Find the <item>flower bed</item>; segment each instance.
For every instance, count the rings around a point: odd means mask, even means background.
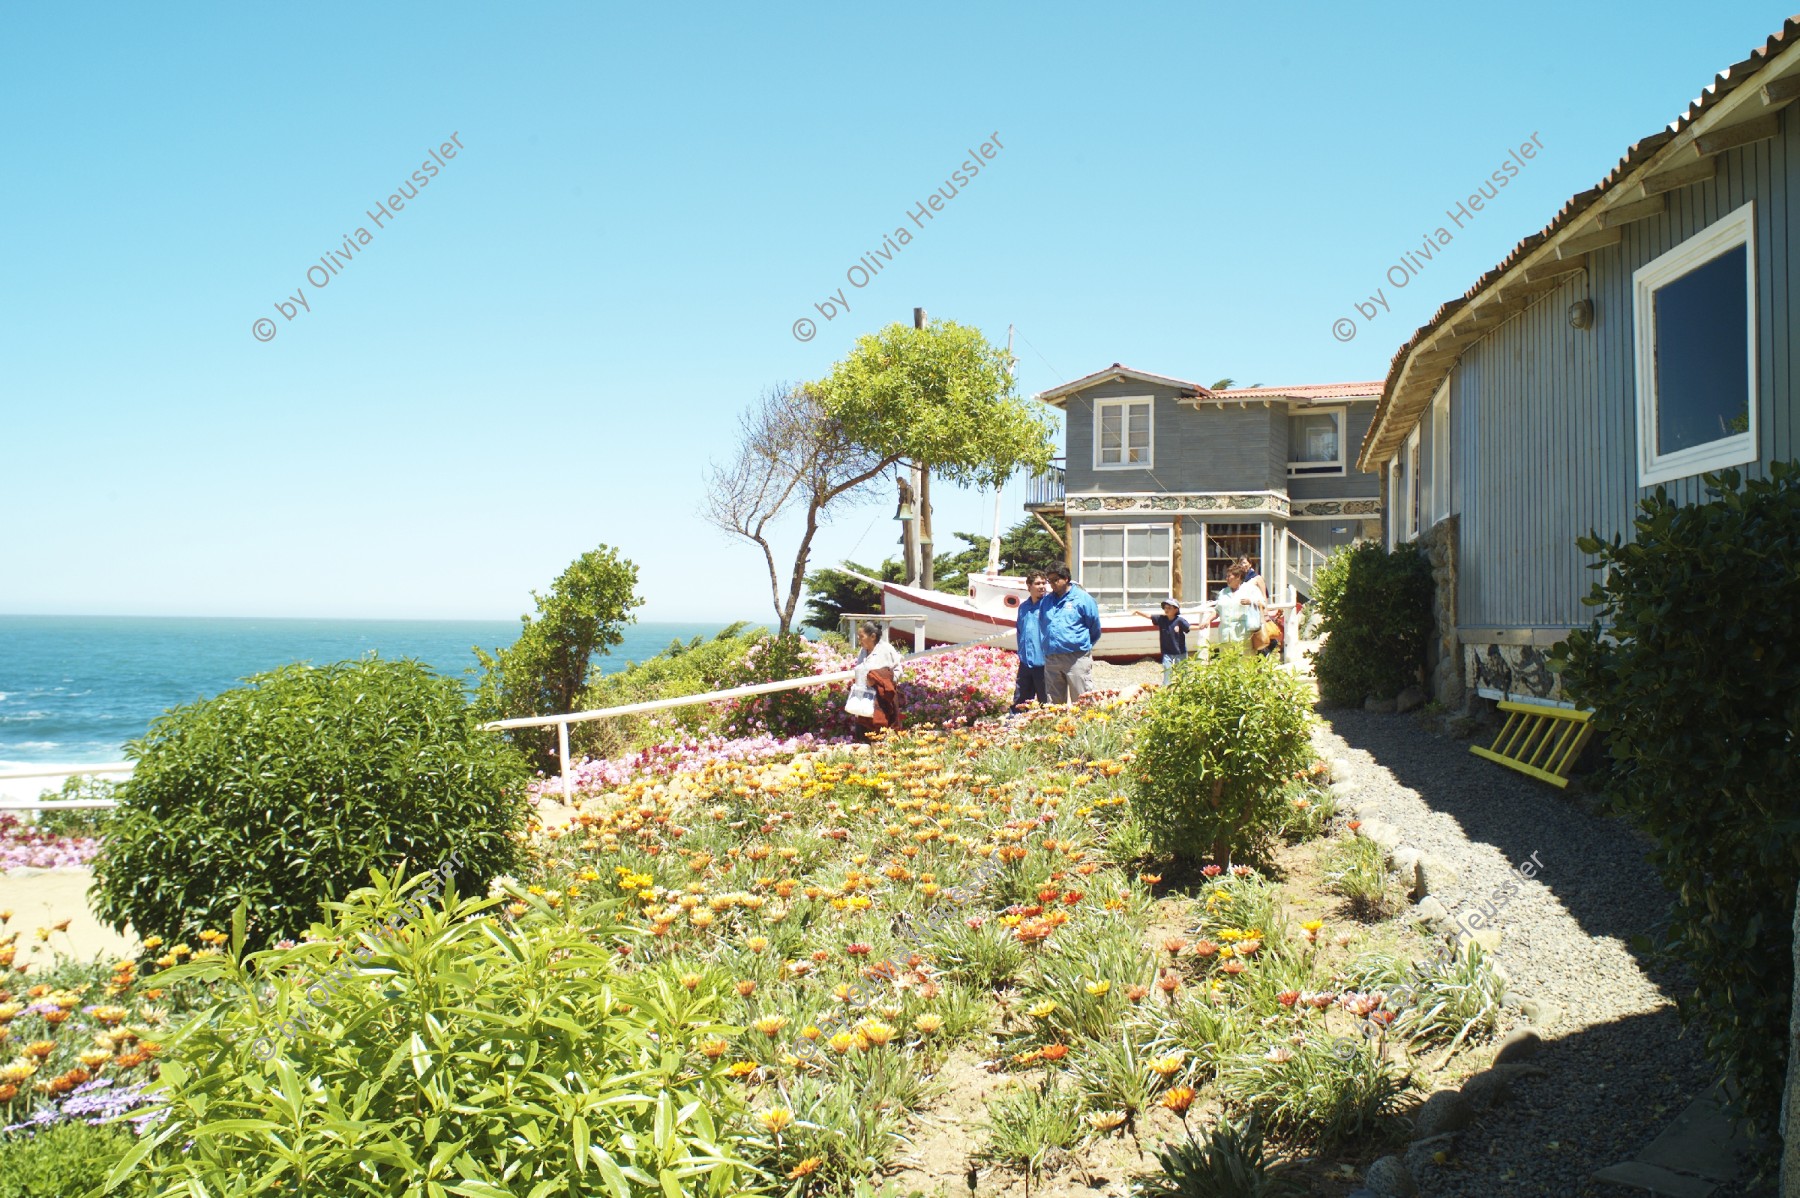
[[[49,869],[86,865],[97,851],[98,840],[87,837],[70,837],[39,832],[34,826],[11,815],[0,815],[0,872],[25,867]]]

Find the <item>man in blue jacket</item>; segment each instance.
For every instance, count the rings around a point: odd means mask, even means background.
[[[1072,583],[1067,565],[1056,563],[1046,571],[1050,593],[1042,602],[1040,613],[1043,624],[1046,683],[1050,701],[1054,703],[1073,702],[1091,689],[1092,652],[1101,635],[1101,626],[1096,602],[1087,592]]]
[[[1044,641],[1041,611],[1048,588],[1045,573],[1039,570],[1031,570],[1027,576],[1029,598],[1018,606],[1016,624],[1016,644],[1019,663],[1013,708],[1018,710],[1031,700],[1041,704],[1048,702],[1045,674]]]

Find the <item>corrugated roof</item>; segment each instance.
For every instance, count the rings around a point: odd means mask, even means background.
[[[1363,460],[1382,437],[1394,402],[1396,386],[1415,349],[1478,296],[1586,214],[1595,204],[1612,195],[1631,176],[1637,174],[1658,154],[1752,78],[1779,53],[1792,47],[1800,30],[1800,14],[1787,19],[1781,28],[1745,59],[1723,70],[1675,122],[1631,145],[1612,171],[1596,185],[1571,197],[1544,229],[1521,240],[1499,264],[1481,276],[1463,296],[1447,302],[1399,348],[1392,360],[1374,418],[1359,451],[1358,468],[1371,469]],[[1386,439],[1395,441],[1410,428],[1410,423]],[[1446,363],[1442,373],[1447,373],[1452,364]]]
[[[1288,398],[1310,401],[1334,399],[1375,398],[1383,392],[1383,382],[1377,381],[1300,385],[1296,386],[1232,388],[1210,393],[1213,397],[1221,400],[1275,398]]]

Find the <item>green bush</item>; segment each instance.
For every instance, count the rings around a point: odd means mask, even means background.
[[[581,711],[704,693],[735,684],[750,648],[768,636],[765,630],[739,622],[726,627],[709,640],[698,636],[686,643],[676,640],[657,656],[630,665],[623,671],[594,678],[576,701]],[[697,736],[713,729],[721,717],[708,705],[699,704],[638,716],[591,721],[571,726],[572,752],[596,758],[608,758],[667,739],[672,729]]]
[[[538,615],[522,615],[522,632],[512,646],[489,653],[478,646],[473,650],[485,669],[475,697],[475,709],[483,721],[572,713],[577,710],[577,699],[589,683],[594,655],[622,643],[622,627],[636,618],[629,613],[643,602],[634,592],[638,567],[604,544],[578,558],[556,580],[548,597],[532,593]],[[505,736],[529,755],[536,769],[559,773],[558,737],[554,726],[510,730]]]
[[[711,988],[686,991],[671,969],[618,970],[619,946],[594,931],[618,915],[617,900],[577,911],[527,898],[517,919],[492,910],[503,899],[447,897],[389,932],[408,890],[394,874],[350,895],[296,947],[247,956],[219,955],[176,967],[166,977],[208,981],[221,1001],[170,1036],[161,1058],[167,1119],[141,1147],[159,1198],[203,1192],[225,1198],[271,1192],[340,1196],[422,1194],[512,1196],[637,1194],[735,1195],[758,1180],[737,1158],[742,1132],[740,1089],[698,1051],[701,1041],[742,1030],[719,1025],[720,995]]]
[[[1317,574],[1314,604],[1324,642],[1311,656],[1322,697],[1334,703],[1361,703],[1369,694],[1386,699],[1417,683],[1434,626],[1432,610],[1434,587],[1428,560],[1409,543],[1389,552],[1378,543],[1368,542],[1334,551]]]
[[[464,889],[485,888],[488,878],[517,869],[526,810],[524,763],[499,737],[476,728],[459,683],[412,661],[371,658],[320,667],[294,665],[253,677],[247,685],[167,713],[126,750],[137,762],[93,865],[98,885],[95,911],[105,921],[176,941],[225,925],[237,903],[248,902],[250,938],[260,946],[294,935],[318,916],[321,903],[340,897],[365,880],[370,868],[390,869],[403,860],[428,869],[457,854],[456,880]]]
[[[1310,690],[1304,678],[1279,666],[1272,657],[1225,653],[1177,672],[1174,682],[1152,694],[1136,735],[1138,779],[1132,806],[1157,849],[1191,859],[1209,851],[1216,862],[1224,865],[1232,856],[1265,852],[1286,818],[1285,786],[1312,762]]]
[[[1653,861],[1676,899],[1666,945],[1692,972],[1696,988],[1679,1002],[1685,1019],[1700,1024],[1711,1059],[1741,1087],[1740,1113],[1767,1129],[1780,1108],[1786,1066],[1793,973],[1791,928],[1800,869],[1800,757],[1794,750],[1800,722],[1800,632],[1791,621],[1800,604],[1800,468],[1776,463],[1769,478],[1743,484],[1735,470],[1706,476],[1709,502],[1679,506],[1660,488],[1640,505],[1633,542],[1583,537],[1578,544],[1604,573],[1585,602],[1599,609],[1596,619],[1553,652],[1570,698],[1595,712],[1591,725],[1603,735],[1612,764],[1599,783],[1610,804],[1653,838]]]
[[[0,1140],[0,1198],[85,1198],[99,1192],[99,1187],[133,1144],[133,1136],[123,1127],[93,1127],[83,1123],[64,1123],[45,1130]],[[146,1193],[143,1187],[135,1181],[113,1191],[111,1198],[125,1198]]]
[[[43,834],[78,837],[95,837],[103,835],[114,808],[70,808],[35,813],[33,826]],[[116,800],[120,782],[96,775],[75,775],[66,778],[59,791],[43,790],[39,801]]]

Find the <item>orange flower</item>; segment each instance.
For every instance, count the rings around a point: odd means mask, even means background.
[[[1219,952],[1219,946],[1209,940],[1202,940],[1193,946],[1194,955],[1204,958],[1210,958]]]
[[[801,1161],[785,1175],[788,1180],[798,1180],[812,1174],[825,1163],[825,1158],[818,1156],[811,1156]]]
[[[736,990],[739,995],[746,998],[752,995],[755,991],[757,987],[757,983],[753,980],[741,980],[736,983]]]
[[[1040,1050],[1041,1058],[1047,1061],[1060,1061],[1067,1055],[1069,1050],[1067,1045],[1058,1043],[1049,1045]]]
[[[1175,1086],[1166,1091],[1161,1099],[1161,1105],[1180,1116],[1184,1116],[1196,1098],[1195,1090],[1187,1086]]]

